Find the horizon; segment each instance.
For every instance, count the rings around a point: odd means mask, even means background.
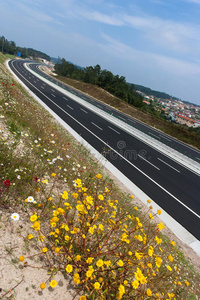
[[[199,59],[200,49],[199,23],[200,7],[200,0],[171,0],[167,2],[163,0],[143,0],[142,2],[137,0],[113,1],[98,0],[94,2],[90,0],[61,0],[58,4],[56,0],[29,1],[21,0],[17,2],[11,0],[1,3],[1,17],[0,21],[1,33],[8,41],[15,41],[17,46],[35,49],[45,53],[51,57],[62,57],[76,65],[85,66],[94,66],[98,64],[104,69],[108,69],[114,74],[118,74],[125,77],[127,82],[131,82],[135,84],[144,86],[156,91],[160,91],[187,102],[200,105],[199,87],[200,73]]]

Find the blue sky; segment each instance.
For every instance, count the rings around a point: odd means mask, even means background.
[[[168,93],[171,95],[200,105],[200,0],[58,0],[0,0],[1,17],[0,22],[0,36],[4,35],[7,40],[16,42],[17,46],[30,47],[41,51],[51,56],[65,58],[73,63],[84,67],[100,64],[101,68],[109,70],[116,75],[125,76],[127,81],[146,86],[152,89]]]

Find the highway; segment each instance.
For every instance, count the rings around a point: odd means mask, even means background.
[[[159,205],[163,209],[200,241],[200,191],[199,187],[200,179],[200,175],[185,167],[153,147],[124,130],[118,125],[101,116],[89,108],[92,102],[98,108],[108,112],[122,121],[144,132],[149,136],[153,136],[156,140],[167,145],[188,156],[197,162],[200,161],[200,152],[197,150],[149,126],[106,105],[59,82],[39,70],[38,65],[32,62],[30,67],[52,82],[64,88],[63,92],[38,76],[31,73],[24,65],[25,61],[19,60],[10,60],[9,66],[19,79],[54,112],[98,151],[102,154],[129,179]],[[88,107],[72,99],[74,94],[89,102]],[[65,90],[71,91],[72,96],[66,95]]]

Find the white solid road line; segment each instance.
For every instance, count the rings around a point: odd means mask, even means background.
[[[122,158],[128,163],[136,169],[142,174],[147,177],[147,178],[173,198],[183,206],[200,219],[200,215],[199,215],[189,207],[182,202],[176,197],[167,190],[148,175],[132,163],[117,151],[111,147],[109,148],[114,151],[116,154]],[[56,106],[66,114],[68,115],[81,126],[89,132],[95,137],[107,146],[107,142],[104,141],[95,134],[81,123],[67,112],[63,109],[55,102],[47,96],[42,92],[35,87],[30,81],[29,83],[44,96],[49,100]],[[62,91],[68,94],[70,92],[64,91]],[[51,112],[51,108],[50,110],[46,104],[45,108],[46,106]],[[25,80],[28,81],[27,78],[24,77]],[[42,78],[42,80],[45,80],[49,81],[46,79]],[[54,83],[49,82],[49,85]],[[73,95],[71,95],[71,96],[73,100]],[[41,76],[37,74],[37,76],[38,76],[40,77]],[[23,85],[27,88],[25,84]],[[40,102],[44,104],[43,101]],[[16,69],[15,66],[14,68]],[[18,72],[17,69],[16,71]],[[34,96],[34,93],[33,94]],[[39,100],[39,97],[38,98]]]
[[[99,156],[102,157],[102,164],[105,159],[105,167],[118,177],[127,187],[127,188],[131,189],[133,193],[138,194],[138,196],[146,205],[146,201],[149,197],[144,193],[132,182],[130,180],[108,161],[95,149],[89,144],[65,122],[55,113],[38,97],[32,92],[30,90],[15,74],[8,66],[8,69],[13,73],[16,78],[33,97],[46,109],[69,131],[73,134],[75,138],[88,148],[100,161]],[[163,210],[162,216],[159,216],[168,226],[173,232],[196,252],[200,257],[200,242],[182,226]],[[92,134],[95,136],[95,134],[93,133],[84,126],[69,114],[60,107],[60,108],[64,113],[69,115],[73,119]],[[131,165],[157,185],[159,185],[147,175],[135,166],[131,164]],[[58,105],[40,91],[40,93],[52,102],[58,107]],[[184,207],[185,205],[179,200],[175,196],[171,195],[174,199],[181,203]],[[154,201],[155,209],[155,213],[159,207]],[[100,140],[106,145],[108,144],[96,136]],[[171,194],[165,190],[161,185],[160,188],[166,191],[166,193]],[[114,151],[121,156],[119,153],[112,149]],[[24,77],[25,81],[27,79]],[[186,207],[190,210],[192,209]],[[36,88],[38,91],[40,90]],[[124,158],[126,161],[128,160]]]

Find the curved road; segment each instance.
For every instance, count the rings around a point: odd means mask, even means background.
[[[122,113],[86,95],[74,90],[39,70],[38,65],[32,61],[30,67],[52,82],[64,88],[62,92],[55,87],[53,87],[36,74],[34,75],[26,69],[23,63],[31,61],[11,60],[9,63],[10,68],[29,89],[34,93],[52,110],[91,145],[99,152],[105,154],[108,161],[109,161],[162,208],[193,235],[200,241],[200,191],[199,187],[200,179],[199,175],[166,156],[121,128],[72,99],[74,94],[94,104],[105,111],[109,111],[110,114],[116,116],[123,121],[135,126],[146,132],[150,135],[155,135],[161,142],[172,143],[176,149],[184,153],[185,151],[187,155],[195,160],[200,162],[200,152],[193,148],[149,127],[141,122]],[[65,94],[66,89],[73,93],[71,97]]]

